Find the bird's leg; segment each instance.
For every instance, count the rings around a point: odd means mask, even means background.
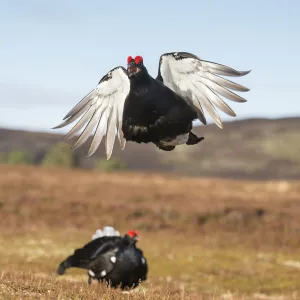
[[[204,140],[204,137],[197,137],[196,135],[191,132],[189,132],[188,142],[187,140],[186,144],[189,145],[193,145],[198,144],[200,141]]]
[[[92,282],[92,275],[91,277],[89,273],[88,276],[88,284],[90,285]]]

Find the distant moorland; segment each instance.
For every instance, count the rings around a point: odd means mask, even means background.
[[[117,140],[114,148],[112,159],[122,163],[128,170],[144,170],[166,172],[197,176],[212,176],[232,178],[273,179],[287,179],[300,178],[300,117],[298,118],[270,119],[249,119],[231,122],[225,122],[223,131],[213,125],[195,127],[194,132],[199,135],[204,136],[206,140],[195,146],[181,146],[171,152],[164,152],[159,150],[153,145],[127,143],[125,150],[121,151]],[[57,133],[53,129],[53,133],[32,132],[0,128],[0,153],[5,154],[17,150],[27,151],[33,155],[34,163],[40,163],[48,150],[56,144],[64,141],[63,135]],[[92,168],[99,159],[105,160],[104,153],[104,146],[101,144],[95,155],[87,159],[86,154],[90,143],[89,141],[79,149],[74,150],[80,168]],[[69,142],[70,147],[73,141]]]

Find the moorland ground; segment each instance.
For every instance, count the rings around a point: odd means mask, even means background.
[[[300,299],[300,205],[300,181],[252,181],[189,177],[130,172],[106,173],[89,170],[69,170],[37,167],[1,165],[0,182],[0,299],[7,299],[286,299]],[[123,233],[129,229],[140,230],[141,239],[138,244],[148,260],[149,268],[148,280],[132,293],[125,294],[98,284],[88,285],[86,271],[72,268],[63,276],[57,277],[55,273],[58,264],[76,248],[88,242],[96,229],[111,224]]]

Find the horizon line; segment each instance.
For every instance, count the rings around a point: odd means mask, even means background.
[[[300,115],[293,115],[295,116],[291,116],[271,117],[260,117],[256,116],[243,118],[236,118],[233,120],[225,120],[221,122],[224,124],[247,121],[264,120],[272,120],[274,121],[279,120],[296,119],[300,119]],[[50,127],[47,131],[47,129],[43,129],[27,128],[16,126],[4,126],[0,124],[0,130],[24,131],[26,132],[47,133],[59,134],[63,134],[64,133],[59,133]],[[207,125],[205,125],[197,121],[195,121],[199,124],[194,124],[195,127],[204,126],[208,126],[217,125],[212,121],[208,122]]]

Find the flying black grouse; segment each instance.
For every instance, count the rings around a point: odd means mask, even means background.
[[[215,107],[231,116],[235,116],[234,111],[224,102],[220,95],[236,102],[243,102],[247,101],[230,90],[244,92],[250,90],[245,87],[223,78],[217,75],[237,77],[246,75],[251,71],[237,71],[227,66],[203,60],[195,55],[185,52],[174,52],[161,55],[159,62],[158,74],[156,79],[150,76],[140,55],[133,58],[129,56],[127,62],[127,71],[124,67],[119,66],[109,71],[100,81],[97,86],[78,103],[65,117],[64,122],[54,128],[61,128],[71,123],[83,115],[77,123],[66,136],[68,140],[83,130],[73,148],[77,148],[85,142],[95,129],[94,136],[88,153],[89,157],[96,151],[104,136],[107,160],[111,156],[117,131],[121,149],[124,150],[126,141],[133,141],[139,143],[153,143],[159,148],[166,151],[171,151],[178,145],[182,144],[193,145],[199,143],[203,138],[192,133],[192,121],[198,119],[206,125],[206,118],[204,114],[204,109],[211,116],[218,127],[222,128],[222,122]],[[86,127],[82,130],[86,123]]]
[[[70,256],[65,260],[61,262],[57,270],[57,274],[62,275],[64,274],[66,269],[73,267],[87,269],[89,278],[88,279],[89,285],[93,279],[106,282],[112,287],[130,288],[134,288],[142,281],[146,280],[147,277],[148,267],[146,259],[140,249],[136,248],[136,243],[139,238],[137,231],[129,231],[121,238],[120,233],[107,225],[103,230],[97,230],[93,237],[92,241],[88,243],[81,248],[75,250],[73,255]]]

